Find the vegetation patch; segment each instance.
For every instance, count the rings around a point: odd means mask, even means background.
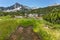
[[[8,18],[7,19],[9,20],[4,19],[6,20],[0,20],[0,40],[4,40],[9,38],[11,34],[11,33],[15,32],[15,31],[18,27],[19,26],[23,26],[21,27],[27,28],[28,26],[32,26],[33,31],[36,33],[37,33],[37,36],[38,34],[40,38],[41,36],[41,40],[60,40],[59,36],[60,38],[60,30],[55,29],[58,27],[56,25],[52,24],[51,26],[51,23],[44,20],[36,19],[30,18],[32,19],[28,18],[26,18],[22,19],[24,18],[20,19],[14,18],[16,19],[12,18],[12,20]],[[54,29],[51,29],[51,27],[55,28],[53,27],[56,26],[56,28]],[[19,36],[18,40],[20,38]],[[1,19],[2,19],[2,18],[1,17]],[[47,25],[49,26],[46,26]]]

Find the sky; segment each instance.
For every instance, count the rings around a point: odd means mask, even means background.
[[[0,0],[0,6],[7,7],[12,5],[16,3],[17,2],[23,5],[25,5],[31,7],[45,7],[51,5],[55,3],[59,3],[60,5],[60,0]]]

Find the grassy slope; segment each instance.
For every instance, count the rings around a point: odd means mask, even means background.
[[[0,20],[0,40],[4,40],[8,37],[9,37],[10,34],[15,30],[18,25],[16,21],[17,20]]]
[[[51,27],[50,24],[51,26],[51,24],[47,23],[50,25],[47,26],[49,27],[46,26],[47,22],[43,21],[45,20],[40,20],[40,23],[37,23],[36,28],[34,28],[34,31],[38,33],[41,37],[43,40],[60,40],[59,36],[60,38],[60,30],[54,29],[49,28]],[[56,25],[52,25],[53,28],[53,26],[58,26]]]
[[[29,25],[33,25],[33,29],[35,33],[36,32],[39,36],[42,36],[40,37],[44,40],[60,40],[59,36],[60,38],[60,31],[59,30],[53,29],[45,27],[47,23],[48,25],[48,27],[50,27],[50,25],[46,22],[43,20],[31,19],[16,19],[10,18],[6,17],[8,18],[4,17],[0,17],[0,19],[3,19],[1,20],[0,21],[0,40],[4,40],[9,37],[9,36],[18,26],[19,25],[24,25],[22,26],[27,27]],[[8,20],[7,21],[7,19],[8,19]]]

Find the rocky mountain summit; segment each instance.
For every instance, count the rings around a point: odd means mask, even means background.
[[[12,10],[12,12],[16,11],[25,10],[29,10],[30,8],[30,7],[17,3],[13,4],[12,6],[6,7],[0,7],[0,10],[6,12],[11,12]]]

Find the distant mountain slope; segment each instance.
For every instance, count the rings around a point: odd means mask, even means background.
[[[13,11],[11,12],[20,11],[26,11],[31,10],[31,13],[34,13],[45,14],[50,12],[54,9],[56,9],[60,11],[60,5],[52,5],[47,7],[41,8],[33,8],[35,7],[31,8],[30,7],[17,3],[13,4],[12,6],[6,7],[0,7],[0,11],[1,10],[5,12],[9,12]]]
[[[30,8],[30,7],[22,5],[18,3],[15,3],[14,5],[7,7],[0,7],[0,10],[7,12],[15,11],[19,10],[17,11],[22,10],[29,10]]]
[[[60,5],[55,5],[57,6],[50,6],[42,8],[34,9],[33,8],[32,12],[41,14],[45,14],[50,12],[55,9],[59,11],[60,11]]]

